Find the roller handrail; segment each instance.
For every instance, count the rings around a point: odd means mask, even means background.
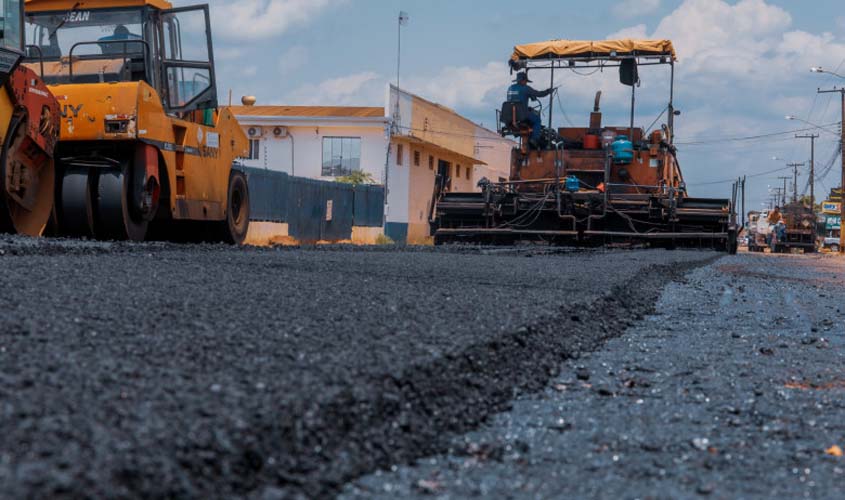
[[[42,80],[44,77],[44,61],[43,52],[40,46],[36,45],[26,45],[25,48],[28,49],[32,48],[38,50],[38,58],[40,66],[40,76]]]

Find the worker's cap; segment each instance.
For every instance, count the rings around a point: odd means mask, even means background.
[[[518,72],[517,76],[515,81],[518,82],[525,81],[529,83],[533,83],[532,82],[529,78],[528,80],[528,76],[527,72]]]

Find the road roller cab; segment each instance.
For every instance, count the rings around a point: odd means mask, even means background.
[[[248,152],[248,140],[228,108],[219,108],[208,5],[174,8],[164,0],[26,0],[27,66],[42,76],[59,101],[61,115],[56,209],[57,231],[62,235],[118,239],[143,240],[153,231],[171,235],[175,226],[182,237],[242,243],[248,227],[248,190],[243,173],[232,169],[233,162]]]

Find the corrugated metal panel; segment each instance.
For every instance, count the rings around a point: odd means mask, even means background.
[[[246,173],[249,185],[251,220],[268,222],[289,223],[289,235],[303,242],[313,242],[321,240],[332,241],[351,239],[353,226],[381,227],[383,223],[384,203],[384,188],[380,186],[358,186],[291,176],[285,173],[258,168],[238,167]],[[328,200],[331,200],[331,220],[327,220]]]
[[[290,176],[285,173],[256,168],[241,167],[247,176],[250,198],[250,220],[281,223],[287,221],[288,194],[290,182]]]
[[[354,189],[355,193],[354,208],[354,225],[365,227],[382,227],[384,223],[384,195],[385,191],[383,186],[358,185]]]
[[[329,241],[348,240],[352,237],[354,202],[354,186],[343,184],[332,183],[334,185],[326,185],[323,190],[324,208],[331,202],[331,217],[326,217],[327,210],[324,211],[322,230],[322,239]]]
[[[325,216],[325,208],[323,200],[321,182],[309,179],[295,177],[291,179],[287,211],[288,212],[289,234],[293,237],[304,242],[313,242],[321,240],[322,220]]]

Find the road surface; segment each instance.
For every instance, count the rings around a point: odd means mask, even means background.
[[[826,496],[841,478],[843,459],[824,452],[845,442],[841,380],[843,261],[825,257],[726,256],[703,252],[518,249],[407,249],[379,248],[243,249],[212,245],[126,244],[0,238],[0,333],[0,498],[43,497],[315,498],[411,495],[541,497],[558,494],[620,496],[669,495]]]

